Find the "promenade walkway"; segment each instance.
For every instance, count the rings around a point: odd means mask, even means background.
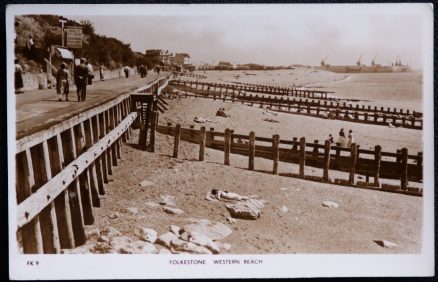
[[[29,91],[16,96],[16,138],[18,139],[49,127],[60,122],[112,99],[120,95],[134,90],[158,78],[166,75],[169,73],[162,73],[159,75],[152,73],[145,78],[141,78],[137,76],[133,76],[129,78],[118,78],[102,81],[93,81],[93,85],[88,85],[87,90],[86,102],[77,102],[76,88],[74,85],[70,86],[69,101],[58,101],[58,96],[55,89],[39,90]]]

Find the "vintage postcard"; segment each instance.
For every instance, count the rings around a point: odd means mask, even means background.
[[[56,5],[8,5],[6,10],[8,70],[8,126],[10,279],[260,278],[329,277],[434,276],[433,59],[433,4],[323,4],[119,5]]]

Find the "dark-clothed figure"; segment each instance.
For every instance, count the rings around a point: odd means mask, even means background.
[[[86,89],[88,81],[88,69],[86,65],[85,64],[85,60],[83,57],[80,61],[80,65],[77,66],[75,72],[75,82],[77,89],[78,102],[79,101],[85,101],[86,97]]]
[[[125,77],[128,78],[129,76],[129,69],[126,65],[124,69]]]
[[[23,80],[22,76],[23,70],[20,64],[18,59],[15,59],[14,62],[14,67],[15,85],[15,93],[21,93],[23,92],[19,89],[23,88]]]
[[[66,69],[66,65],[63,63],[61,63],[60,68],[57,73],[56,76],[56,80],[57,82],[56,87],[57,93],[59,96],[59,101],[62,101],[62,96],[64,93],[66,97],[66,101],[68,101],[69,87],[69,75],[67,70]]]

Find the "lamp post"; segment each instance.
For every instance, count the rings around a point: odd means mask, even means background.
[[[64,47],[64,23],[68,22],[65,20],[59,20],[60,24],[61,22],[62,30],[62,47]]]

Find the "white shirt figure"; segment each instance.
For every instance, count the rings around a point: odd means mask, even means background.
[[[348,137],[348,142],[347,147],[350,147],[353,142],[354,144],[354,137],[352,131],[350,131]]]

